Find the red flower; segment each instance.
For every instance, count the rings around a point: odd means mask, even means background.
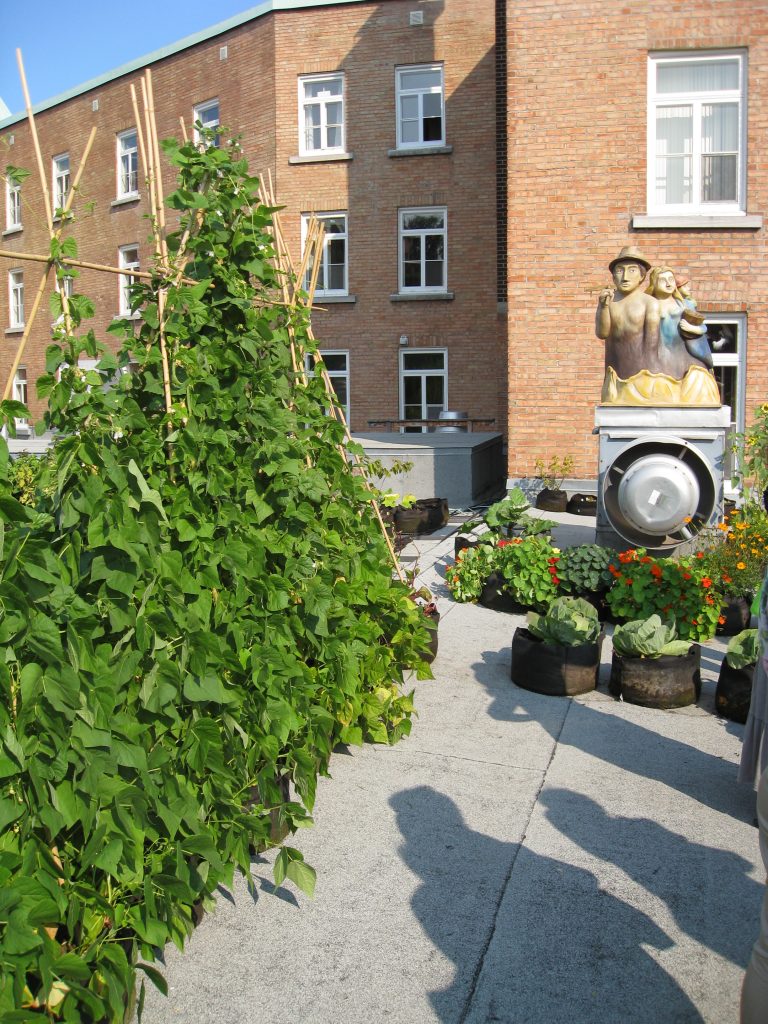
[[[656,579],[660,579],[662,575],[662,571],[661,567],[657,564],[651,566],[650,572]]]
[[[703,587],[706,589],[710,587],[712,584],[712,580],[708,577],[704,577],[701,582]]]
[[[699,559],[703,559],[704,557],[704,553],[702,552],[697,552],[696,557]]]
[[[683,572],[683,579],[687,581],[691,579],[691,574],[687,572]]]
[[[647,556],[643,556],[640,560],[641,564],[647,564],[653,561],[652,557],[645,555]]]
[[[559,560],[559,556],[553,556],[548,559],[548,565],[552,565],[556,564]]]
[[[633,584],[633,580],[632,579],[627,577],[626,580],[627,585],[631,586]]]
[[[552,579],[553,583],[557,585],[561,582],[559,578],[553,574]]]
[[[497,547],[501,548],[502,547],[510,545],[513,541],[501,539],[497,541]]]

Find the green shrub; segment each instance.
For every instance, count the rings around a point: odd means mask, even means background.
[[[576,596],[601,595],[607,591],[613,582],[613,577],[609,570],[609,566],[616,558],[616,551],[595,544],[586,544],[562,550],[557,565],[557,573],[560,580],[560,588],[564,593]]]

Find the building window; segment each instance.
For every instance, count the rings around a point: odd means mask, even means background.
[[[401,292],[415,292],[430,293],[445,292],[447,287],[447,261],[446,256],[447,214],[445,208],[404,209],[400,211],[400,235],[399,288]]]
[[[203,136],[203,129],[215,133],[211,145],[220,146],[220,135],[218,131],[220,123],[219,99],[212,99],[194,107],[193,113],[194,125],[194,139],[196,146],[206,141]]]
[[[746,147],[745,104],[746,60],[744,53],[732,52],[718,54],[662,55],[649,57],[649,92],[648,209],[657,214],[726,215],[745,212],[745,151]]]
[[[418,148],[445,144],[443,69],[441,65],[422,65],[396,69],[397,117],[397,148]]]
[[[25,323],[24,302],[24,276],[22,270],[9,271],[10,328],[14,329],[23,328]]]
[[[131,197],[138,195],[138,146],[136,129],[117,134],[117,198]]]
[[[66,204],[70,189],[70,158],[68,153],[53,157],[53,208],[54,216],[58,215],[58,212],[63,210]]]
[[[349,352],[340,350],[329,350],[318,353],[325,367],[337,400],[343,411],[346,422],[350,423]],[[307,371],[310,375],[314,375],[314,359],[309,354],[306,358]]]
[[[315,291],[315,296],[346,296],[348,292],[347,233],[347,216],[345,212],[315,214],[324,228],[325,232]],[[302,250],[305,244],[307,228],[311,215],[302,213]],[[309,288],[314,267],[314,260],[313,265],[308,267],[304,283],[305,291]]]
[[[11,181],[9,177],[6,181],[6,230],[12,230],[22,227],[21,212],[21,184]]]
[[[310,155],[344,153],[344,76],[338,73],[315,76],[303,76],[299,78],[299,149],[301,155]]]
[[[738,453],[735,447],[737,435],[745,432],[746,343],[746,316],[742,314],[707,314],[706,322],[708,338],[713,358],[713,370],[719,386],[722,404],[731,408],[731,433],[727,443],[724,470],[724,485],[728,494],[736,490],[732,483],[738,472]]]
[[[439,349],[400,351],[400,419],[405,420],[415,420],[438,419],[440,412],[447,408],[447,351]],[[403,432],[432,432],[437,428],[423,425],[402,428]]]
[[[124,316],[131,316],[136,315],[131,305],[131,288],[136,279],[131,272],[139,269],[139,251],[136,245],[121,247],[118,252],[120,269],[128,272],[119,276],[119,315]]]
[[[26,406],[28,402],[28,395],[27,372],[26,367],[19,365],[13,383],[13,400],[18,402]],[[27,418],[23,417],[15,418],[15,426],[17,431],[25,432],[29,432],[29,424]]]

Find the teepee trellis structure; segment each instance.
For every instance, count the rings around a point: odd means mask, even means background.
[[[141,280],[162,280],[158,290],[158,332],[168,433],[172,431],[173,406],[169,357],[165,326],[165,307],[168,286],[198,283],[184,274],[189,258],[187,247],[192,230],[202,222],[203,210],[197,210],[194,222],[184,231],[174,258],[170,258],[166,238],[165,207],[151,70],[147,69],[140,80],[141,109],[135,84],[129,85],[136,126],[138,147],[149,196],[155,262],[153,272],[130,270],[130,277]],[[52,274],[62,265],[125,277],[127,269],[61,255],[55,247],[67,222],[96,136],[96,127],[92,129],[70,189],[67,194],[59,225],[54,223],[51,199],[25,74],[21,51],[17,49],[16,55],[40,182],[51,248],[48,255],[0,249],[0,256],[18,261],[45,264],[3,392],[3,401],[10,397],[18,369]],[[286,309],[311,311],[322,261],[325,228],[313,213],[307,224],[302,259],[297,267],[290,253],[277,207],[271,174],[261,178],[259,201],[271,210],[271,226],[281,282],[282,300],[273,303]],[[339,445],[344,461],[351,462],[371,495],[371,502],[395,570],[402,584],[407,582],[362,460],[354,449]],[[350,430],[327,371],[314,347],[311,355],[327,394],[332,415],[342,424],[347,442],[352,442]],[[292,368],[298,385],[307,386],[306,354],[289,315],[288,330]],[[64,329],[71,334],[71,322],[66,292],[60,289]],[[181,135],[186,143],[188,136],[184,120],[180,118]],[[306,334],[314,343],[311,327],[307,321]],[[306,292],[303,287],[309,273]]]

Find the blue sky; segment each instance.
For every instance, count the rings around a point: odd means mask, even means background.
[[[24,104],[16,60],[16,48],[21,48],[31,100],[34,105],[164,46],[209,27],[257,5],[258,0],[133,0],[127,3],[116,0],[73,0],[69,3],[53,0],[27,0],[15,5],[11,0],[0,0],[0,97],[14,113],[22,111]]]

